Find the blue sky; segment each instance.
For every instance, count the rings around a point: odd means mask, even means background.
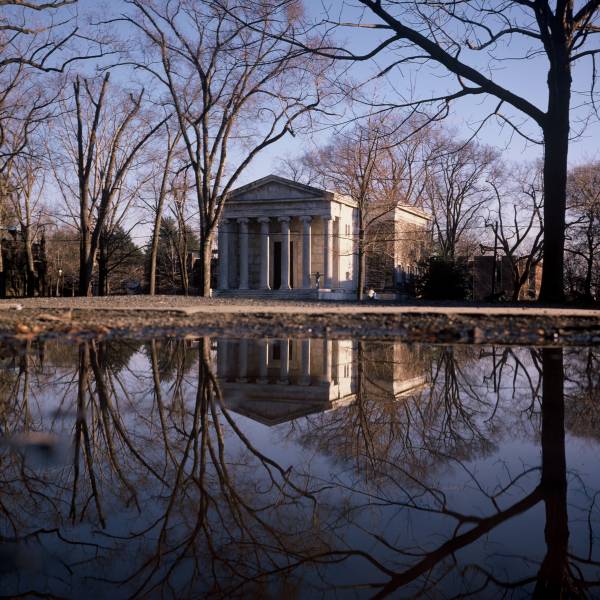
[[[546,105],[546,90],[547,62],[544,56],[526,60],[505,60],[521,55],[530,45],[523,37],[513,37],[505,48],[499,48],[497,53],[503,60],[495,63],[490,73],[490,58],[484,53],[465,50],[462,55],[465,62],[482,70],[496,81],[544,109]],[[414,97],[425,97],[442,94],[449,89],[456,89],[453,78],[441,67],[421,67],[410,65],[401,69],[395,69],[384,78],[377,79],[367,90],[378,100],[391,103],[401,101],[401,96],[411,96],[410,89],[414,88]],[[277,170],[279,160],[283,157],[298,155],[313,144],[325,141],[332,133],[325,126],[321,131],[295,137],[288,136],[256,159],[243,178],[243,183]],[[486,124],[478,134],[479,141],[499,149],[508,161],[535,160],[541,156],[542,148],[513,134],[507,126],[503,128],[495,121]],[[470,136],[498,103],[496,98],[473,96],[455,102],[446,123],[461,135]],[[338,14],[344,21],[370,23],[378,22],[370,13],[342,0],[304,0],[307,18],[316,21]],[[600,132],[598,121],[594,118],[587,125],[585,131],[571,142],[570,163],[575,164],[589,159],[600,158],[599,146]],[[383,35],[373,30],[342,27],[335,34],[340,45],[359,53],[373,48]],[[372,61],[356,63],[349,70],[349,75],[356,81],[367,81],[393,58],[392,52],[384,51]],[[99,15],[116,14],[125,9],[121,0],[113,0],[100,4],[92,0],[80,0],[79,9],[81,15],[91,10]],[[575,67],[573,90],[587,90],[590,78],[590,62],[585,59]],[[531,137],[540,138],[540,130],[520,114],[507,107],[503,111],[520,123],[524,123],[524,129]],[[333,118],[327,124],[333,129],[338,121],[344,120],[341,114],[339,119]],[[573,114],[573,127],[577,129],[576,119],[582,114],[575,110]],[[125,83],[129,76],[125,71],[116,75]],[[580,102],[580,97],[573,95],[573,106]]]
[[[546,90],[547,61],[543,55],[529,60],[510,60],[527,50],[529,42],[515,37],[510,40],[510,44],[497,50],[504,60],[495,62],[490,72],[490,55],[466,50],[461,55],[465,61],[489,75],[496,81],[529,100],[544,110],[546,105]],[[394,69],[384,78],[379,78],[365,87],[365,93],[381,102],[402,102],[402,97],[423,98],[432,95],[438,96],[451,89],[455,89],[454,80],[442,67],[407,65],[401,69]],[[337,123],[341,122],[348,107],[341,106],[339,115],[330,119],[319,131],[306,135],[288,136],[258,156],[239,180],[239,185],[279,170],[280,158],[299,155],[314,144],[328,141]],[[499,149],[508,162],[519,163],[536,160],[541,157],[542,148],[512,133],[508,127],[501,128],[498,123],[490,121],[478,132],[478,140]],[[468,137],[478,128],[482,120],[498,103],[498,99],[481,96],[473,96],[455,102],[446,123],[462,137]],[[591,159],[600,159],[599,143],[600,129],[597,119],[592,118],[581,136],[572,142],[570,150],[570,163],[575,164]],[[321,20],[328,9],[332,13],[345,6],[340,14],[343,20],[356,22],[362,18],[364,22],[377,22],[366,13],[339,0],[330,0],[326,5],[320,0],[305,0],[307,16],[314,20]],[[382,35],[374,30],[343,27],[335,31],[336,41],[342,46],[357,52],[363,52],[375,46]],[[371,61],[353,64],[348,74],[357,82],[367,81],[394,58],[392,52],[386,50]],[[116,15],[126,8],[121,0],[110,0],[101,4],[92,0],[80,0],[77,9],[83,19],[92,14],[105,18]],[[590,62],[583,61],[575,67],[573,90],[587,90],[590,78]],[[522,115],[508,108],[505,113],[523,123],[528,136],[540,138],[540,130]],[[126,85],[130,83],[131,73],[121,68],[114,71],[112,79]],[[91,73],[95,65],[88,62],[80,67]],[[573,125],[583,113],[574,109]],[[573,100],[575,106],[581,99],[575,93]]]

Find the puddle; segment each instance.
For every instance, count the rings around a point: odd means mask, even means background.
[[[349,597],[516,598],[564,596],[595,597],[600,583],[599,515],[600,349],[411,344],[350,339],[237,339],[185,337],[143,340],[91,340],[69,345],[52,339],[0,345],[0,559],[0,594],[100,598],[159,597]]]

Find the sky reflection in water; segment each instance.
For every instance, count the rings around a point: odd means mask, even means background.
[[[321,597],[423,596],[441,598],[597,597],[600,593],[598,438],[600,369],[598,349],[407,345],[402,343],[349,340],[244,340],[164,338],[146,341],[88,341],[76,346],[52,341],[0,346],[0,403],[2,419],[0,454],[0,595],[43,593],[64,597]]]

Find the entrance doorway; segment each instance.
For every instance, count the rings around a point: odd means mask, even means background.
[[[282,280],[281,279],[282,255],[282,242],[275,240],[273,248],[273,289],[281,289]],[[293,288],[294,274],[294,243],[290,241],[289,258],[290,261],[289,266],[289,271],[290,287]]]
[[[275,241],[273,251],[273,289],[281,289],[281,258],[282,246],[281,242]]]

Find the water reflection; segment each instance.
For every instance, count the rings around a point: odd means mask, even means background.
[[[28,341],[19,346],[0,346],[0,571],[0,594],[100,597],[280,596],[505,597],[567,598],[596,597],[600,583],[598,503],[600,476],[597,472],[600,370],[598,349],[432,346],[358,340],[165,338],[146,341],[88,341],[76,346]]]

